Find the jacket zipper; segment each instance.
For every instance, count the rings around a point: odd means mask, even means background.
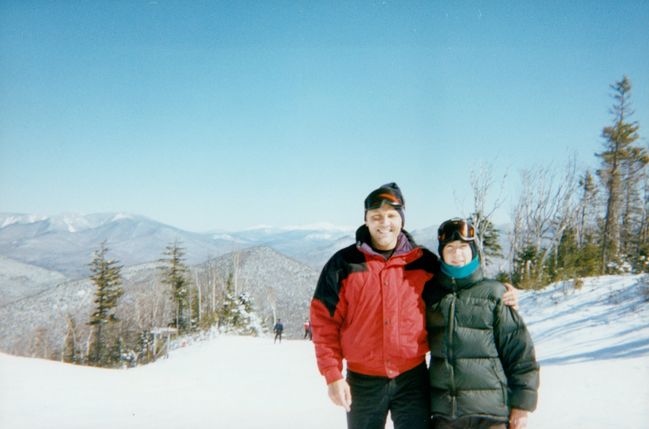
[[[452,418],[456,418],[457,407],[456,400],[456,390],[454,370],[455,368],[455,359],[453,351],[455,320],[456,292],[456,286],[455,279],[452,277],[453,291],[450,305],[449,314],[448,351],[448,356],[451,374],[450,373],[451,387],[451,414]]]

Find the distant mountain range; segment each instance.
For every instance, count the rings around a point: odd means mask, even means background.
[[[139,264],[157,260],[162,257],[166,246],[177,240],[186,250],[187,263],[196,264],[229,252],[255,246],[266,246],[315,268],[321,267],[329,256],[338,249],[354,242],[353,231],[328,225],[316,225],[309,227],[281,228],[261,227],[226,233],[196,233],[183,230],[142,216],[119,213],[110,213],[86,215],[69,214],[49,217],[24,214],[2,213],[0,217],[0,255],[22,263],[33,265],[52,271],[58,272],[70,278],[81,278],[88,275],[88,265],[101,242],[106,242],[112,256],[126,266]]]
[[[308,316],[308,307],[321,267],[338,250],[355,242],[355,228],[343,228],[325,224],[282,228],[262,226],[234,232],[193,233],[142,216],[120,213],[81,215],[38,216],[26,214],[2,213],[0,217],[0,321],[0,349],[28,355],[35,337],[47,337],[53,348],[59,347],[69,317],[84,325],[92,308],[94,288],[89,279],[89,264],[102,241],[107,243],[109,257],[117,259],[123,267],[124,292],[122,311],[131,314],[144,306],[159,305],[167,300],[168,291],[161,287],[159,261],[168,245],[176,241],[186,250],[186,259],[196,282],[204,273],[222,284],[233,271],[237,273],[237,288],[250,294],[254,300],[256,311],[267,327],[277,316],[285,322],[288,336],[299,336],[302,324]],[[435,226],[411,232],[417,242],[436,251]],[[170,311],[163,306],[159,311]]]

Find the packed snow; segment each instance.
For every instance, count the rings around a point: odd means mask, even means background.
[[[0,428],[121,428],[170,428],[197,427],[230,428],[295,428],[326,429],[346,427],[344,411],[329,402],[324,382],[317,372],[312,343],[298,338],[275,344],[271,338],[216,336],[209,340],[186,345],[171,352],[170,356],[153,364],[126,370],[107,370],[0,354]],[[561,427],[576,429],[639,429],[649,427],[649,305],[646,278],[642,276],[588,278],[581,289],[575,289],[570,282],[554,285],[541,291],[521,294],[521,309],[535,340],[538,357],[542,364],[540,397],[537,411],[530,415],[529,429],[550,429]]]

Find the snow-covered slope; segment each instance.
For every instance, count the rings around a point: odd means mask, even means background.
[[[210,269],[217,278],[226,279],[230,273],[236,274],[236,282],[238,290],[246,292],[253,298],[255,311],[267,327],[272,327],[276,318],[282,319],[285,329],[284,334],[293,338],[303,336],[303,323],[308,318],[310,302],[315,289],[318,277],[318,273],[308,266],[285,256],[268,247],[254,247],[225,255],[201,265],[194,267],[195,272],[203,272]]]
[[[635,276],[606,276],[586,279],[581,289],[575,289],[572,281],[556,283],[540,291],[523,293],[521,297],[521,312],[530,328],[539,352],[539,357],[544,366],[609,359],[645,356],[649,357],[649,275],[637,275]]]
[[[20,262],[0,255],[0,307],[24,298],[40,293],[65,281],[66,277],[63,274]]]
[[[281,429],[295,427],[326,429],[345,427],[344,411],[329,402],[324,382],[317,372],[312,343],[298,340],[275,344],[269,338],[221,337],[172,351],[169,358],[144,367],[126,370],[105,370],[0,354],[0,427],[14,429],[73,428],[172,429],[182,427],[193,427]],[[529,429],[552,429],[558,427],[577,429],[642,429],[649,421],[649,352],[646,347],[649,336],[649,306],[644,276],[588,278],[581,290],[573,290],[569,283],[554,285],[543,291],[522,293],[521,308],[535,340],[538,355],[542,363],[540,399],[537,411],[530,415]]]

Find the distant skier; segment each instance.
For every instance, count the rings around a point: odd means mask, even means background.
[[[304,339],[307,339],[307,337],[310,341],[312,338],[312,331],[310,321],[311,320],[307,319],[304,324]]]
[[[276,324],[274,326],[273,330],[275,334],[274,343],[279,339],[280,345],[282,340],[282,335],[284,328],[283,324],[281,323],[281,319],[278,319]]]

